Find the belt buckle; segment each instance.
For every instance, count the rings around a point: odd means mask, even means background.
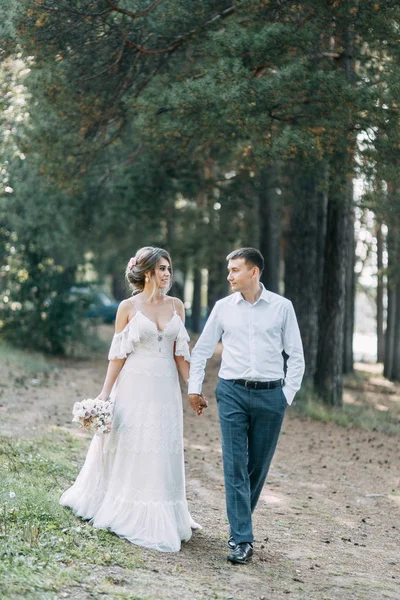
[[[245,380],[245,388],[248,388],[248,384],[247,386],[248,383],[248,380]]]

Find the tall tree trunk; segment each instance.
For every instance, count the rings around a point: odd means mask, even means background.
[[[209,193],[207,183],[212,175],[212,169],[214,162],[207,158],[204,163],[201,174],[203,179],[196,195],[196,226],[191,241],[192,249],[193,271],[193,291],[191,307],[191,328],[194,333],[199,333],[201,329],[202,289],[202,279],[201,268],[206,265],[203,240],[207,238],[211,208],[212,197]]]
[[[347,218],[347,236],[348,242],[345,244],[344,253],[347,249],[347,256],[345,255],[344,259],[347,264],[345,264],[345,304],[344,325],[343,348],[343,372],[348,373],[353,371],[354,358],[353,357],[353,342],[355,315],[355,250],[354,213],[354,188],[352,179],[353,169],[352,160],[347,152],[342,166],[348,165],[348,176],[345,182],[346,204],[345,211],[348,211]],[[344,40],[344,68],[347,82],[354,86],[355,74],[355,69],[354,32],[352,27],[345,23]],[[350,149],[352,155],[353,148],[346,148],[346,151]],[[355,146],[355,141],[351,144]]]
[[[378,222],[376,231],[377,245],[377,323],[377,362],[381,363],[384,362],[384,318],[383,297],[384,293],[383,270],[383,236],[381,223]]]
[[[235,209],[229,199],[229,197],[220,197],[221,208],[213,213],[212,234],[209,236],[208,249],[208,279],[207,302],[208,312],[210,312],[216,301],[227,295],[229,291],[229,285],[227,281],[227,265],[226,256],[234,249],[235,237],[236,233],[232,227],[232,213]]]
[[[392,374],[391,381],[400,381],[400,281],[398,281],[396,287],[396,305],[395,312],[394,345],[394,350],[393,363]]]
[[[400,381],[400,279],[398,271],[398,267],[400,258],[400,232],[389,227],[387,240],[388,252],[388,296],[387,319],[386,340],[385,349],[384,372],[385,377],[393,381]]]
[[[342,154],[338,163],[342,168],[333,168],[329,193],[327,233],[325,250],[324,273],[319,332],[319,341],[316,373],[314,378],[316,390],[326,404],[338,406],[342,405],[343,350],[346,288],[346,273],[348,266],[348,238],[350,211],[349,201],[351,196],[347,187],[351,185],[351,175],[345,167],[344,154]]]
[[[193,272],[193,296],[192,300],[191,323],[191,328],[194,333],[199,333],[201,328],[200,326],[201,314],[201,286],[202,280],[201,271],[199,268],[195,268]]]
[[[395,287],[388,286],[388,295],[387,318],[387,322],[385,344],[384,372],[384,376],[389,379],[393,379],[394,367],[394,355],[396,323],[397,290]]]
[[[260,221],[260,202],[261,202],[259,185],[257,180],[255,181],[247,175],[241,175],[238,192],[241,197],[240,204],[240,209],[244,211],[243,224],[241,230],[241,240],[240,245],[244,247],[254,247],[260,249],[260,229],[259,225]]]
[[[305,378],[312,380],[315,374],[318,348],[319,326],[319,314],[321,301],[323,265],[321,248],[325,246],[327,210],[327,170],[325,165],[319,165],[311,170],[297,164],[293,167],[293,175],[291,182],[293,193],[289,211],[289,220],[288,229],[285,233],[285,296],[292,301],[296,312],[303,341],[306,369]]]
[[[279,292],[279,280],[281,256],[281,248],[280,244],[282,225],[282,216],[281,197],[277,192],[279,185],[278,168],[276,162],[273,167],[263,170],[260,175],[259,186],[259,248],[265,259],[265,268],[261,280],[265,287],[271,291],[277,293]]]
[[[226,261],[225,258],[227,253],[223,252],[219,255],[215,255],[213,259],[210,260],[208,272],[207,302],[208,311],[209,313],[217,301],[228,294],[229,288],[226,277],[227,277]]]
[[[173,256],[175,248],[176,228],[176,218],[175,197],[172,193],[167,199],[165,203],[166,219],[166,248]]]
[[[176,224],[176,218],[175,197],[172,193],[166,200],[165,205],[165,215],[166,237],[165,249],[170,253],[173,261],[175,256]],[[176,296],[181,299],[183,298],[182,279],[179,275],[174,280],[170,292],[171,296]]]
[[[120,301],[126,298],[127,292],[127,286],[125,281],[120,274],[116,275],[114,272],[111,276],[111,290],[113,295],[116,300]]]
[[[343,360],[343,373],[349,373],[353,372],[354,365],[353,350],[354,323],[355,321],[355,291],[356,287],[355,266],[355,243],[354,220],[354,209],[353,202],[354,190],[352,182],[349,181],[347,187],[349,211],[348,228],[348,252],[345,287],[345,304],[344,327]]]
[[[327,232],[325,251],[324,274],[319,332],[319,345],[316,371],[314,380],[316,390],[327,405],[341,406],[343,401],[342,392],[343,359],[344,353],[344,333],[346,290],[346,274],[349,268],[349,233],[353,210],[352,185],[354,166],[355,139],[349,137],[353,124],[353,115],[344,113],[340,137],[336,140],[335,151],[331,160]],[[342,59],[336,66],[343,70],[348,84],[354,86],[355,63],[353,27],[346,18],[337,23],[337,44],[344,47]]]

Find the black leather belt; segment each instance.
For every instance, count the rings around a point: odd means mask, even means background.
[[[271,381],[261,382],[263,381],[254,381],[242,379],[237,379],[233,381],[236,382],[235,383],[250,389],[272,389],[284,386],[284,380],[282,379]]]

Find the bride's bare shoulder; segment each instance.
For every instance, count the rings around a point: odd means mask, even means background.
[[[119,305],[119,310],[123,312],[128,311],[132,308],[133,304],[133,303],[131,298],[127,298],[129,299],[122,300]]]
[[[176,306],[180,306],[183,307],[184,305],[182,301],[182,300],[177,297],[172,297],[172,296],[170,297],[173,302]]]
[[[128,298],[126,299],[121,301],[118,308],[118,312],[119,314],[128,316],[129,315],[135,314],[135,313],[137,309],[135,302],[133,298]]]
[[[172,300],[175,307],[175,309],[180,315],[184,315],[185,310],[184,309],[184,305],[181,299],[180,299],[176,297],[171,297],[171,301]]]

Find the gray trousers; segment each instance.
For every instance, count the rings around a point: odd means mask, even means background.
[[[261,390],[245,388],[231,380],[220,379],[216,391],[221,433],[227,513],[232,535],[236,543],[253,542],[252,521],[252,513],[256,506],[260,495],[275,451],[287,404],[281,387],[269,390]]]

